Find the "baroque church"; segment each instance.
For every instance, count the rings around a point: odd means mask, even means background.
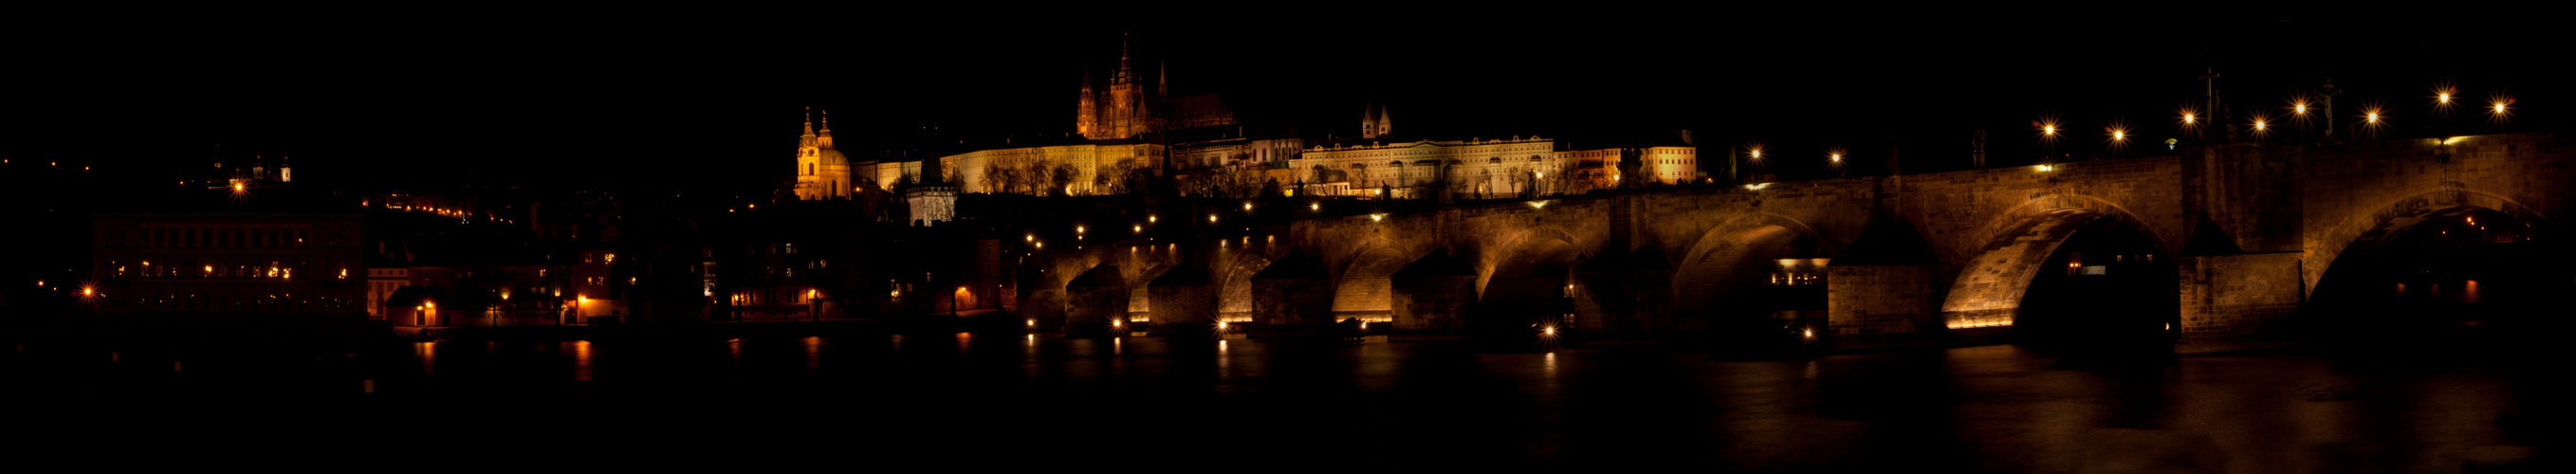
[[[799,200],[816,200],[851,197],[856,191],[851,164],[846,156],[835,147],[826,114],[809,109],[797,153],[797,172],[794,191]],[[818,134],[817,127],[819,122],[821,126]]]

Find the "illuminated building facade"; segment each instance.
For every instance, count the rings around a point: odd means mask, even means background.
[[[1314,146],[1300,153],[1289,166],[1311,195],[1373,197],[1392,192],[1395,198],[1422,197],[1441,190],[1462,198],[1487,198],[1575,193],[1621,185],[1624,180],[1641,179],[1664,185],[1701,179],[1695,146],[1558,150],[1559,142],[1534,136],[1499,140],[1431,141]],[[1383,114],[1370,123],[1383,131]]]
[[[249,314],[366,315],[368,275],[360,248],[363,220],[355,214],[233,212],[194,214],[99,214],[94,221],[92,275],[98,276],[87,295],[100,311],[119,313]]]

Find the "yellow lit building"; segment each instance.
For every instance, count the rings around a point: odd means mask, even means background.
[[[795,193],[800,200],[816,200],[851,197],[855,190],[855,181],[851,164],[845,155],[836,149],[827,119],[817,120],[819,115],[810,110],[798,148]],[[816,125],[819,121],[822,125],[818,134]]]

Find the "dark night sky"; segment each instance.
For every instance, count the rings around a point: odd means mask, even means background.
[[[1175,94],[1222,92],[1245,118],[1297,122],[1306,136],[1353,135],[1363,100],[1391,102],[1399,134],[1436,138],[1603,135],[1689,127],[1708,153],[1755,140],[1791,160],[1840,144],[1860,160],[1883,155],[1890,137],[1904,147],[1909,168],[1964,165],[1968,129],[1987,126],[1998,161],[2027,160],[2031,118],[2054,113],[2074,132],[2098,134],[2104,123],[2123,119],[2151,143],[2172,133],[2176,106],[2200,95],[2202,67],[2226,74],[2217,86],[2236,103],[2282,105],[2292,92],[2331,77],[2353,99],[2383,102],[2401,124],[2421,116],[2433,82],[2448,78],[2474,101],[2505,90],[2518,97],[2516,131],[2564,127],[2557,88],[2576,83],[2544,57],[2565,49],[2506,13],[2493,20],[2386,12],[2384,17],[2259,12],[2084,15],[2032,18],[1994,12],[1893,12],[1865,21],[1831,18],[1813,12],[1641,11],[1586,19],[1536,12],[1474,17],[1312,18],[1241,24],[1237,15],[1131,25],[1141,65],[1168,56]],[[153,178],[203,167],[217,142],[230,154],[292,154],[301,181],[421,188],[472,181],[740,189],[787,175],[800,105],[829,108],[844,149],[856,156],[896,145],[895,135],[922,119],[940,119],[949,135],[1061,134],[1068,131],[1083,61],[1104,77],[1117,55],[1117,23],[917,20],[811,12],[740,21],[614,18],[570,22],[469,19],[316,28],[280,23],[153,29],[151,33],[56,38],[29,44],[34,64],[18,71],[43,86],[19,98],[16,157],[63,159]],[[2098,137],[2067,146],[2080,154],[2099,150]]]

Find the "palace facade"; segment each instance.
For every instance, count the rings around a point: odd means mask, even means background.
[[[1456,197],[1481,199],[1575,193],[1616,186],[1627,180],[1640,179],[1660,184],[1673,184],[1701,179],[1695,146],[1677,146],[1560,150],[1560,142],[1535,136],[1496,140],[1435,141],[1421,140],[1408,143],[1380,143],[1320,145],[1305,150],[1289,163],[1308,195],[1406,198],[1446,191]],[[1372,113],[1369,125],[1383,128],[1383,116]]]

